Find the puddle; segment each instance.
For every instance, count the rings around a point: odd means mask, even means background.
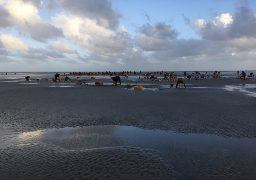
[[[48,87],[53,87],[53,88],[57,87],[64,88],[71,87],[75,87],[73,86],[50,86]]]
[[[205,89],[209,88],[213,89],[213,87],[189,87],[192,88]]]
[[[13,145],[18,148],[23,147],[29,148],[36,144],[40,144],[44,147],[48,146],[57,149],[68,150],[67,152],[79,151],[84,152],[84,150],[103,150],[107,148],[128,147],[136,147],[144,149],[150,149],[160,153],[163,158],[175,167],[182,166],[179,172],[188,177],[194,175],[190,170],[195,171],[199,169],[201,173],[198,176],[205,174],[213,173],[212,170],[221,170],[220,172],[215,172],[215,174],[223,175],[221,171],[228,166],[235,172],[237,172],[233,165],[237,166],[241,172],[246,172],[247,167],[256,168],[253,164],[256,145],[256,139],[243,138],[239,139],[222,137],[214,135],[200,134],[189,134],[177,133],[172,131],[152,130],[147,130],[130,126],[107,125],[105,126],[75,127],[69,127],[57,129],[49,129],[19,133],[13,133],[12,136],[5,139],[0,139],[0,149],[9,149],[9,147]],[[231,171],[230,174],[226,174],[226,177],[233,175]],[[0,131],[0,135],[4,135],[4,132]],[[217,167],[212,169],[212,166]],[[198,178],[190,178],[193,179],[200,179]]]
[[[0,81],[1,82],[15,82],[16,83],[21,81]]]
[[[57,129],[49,129],[13,134],[11,138],[6,139],[1,142],[3,149],[3,145],[18,144],[44,143],[49,144],[63,148],[75,150],[78,149],[84,149],[108,147],[121,146],[119,145],[128,146],[137,146],[147,148],[153,148],[159,150],[167,147],[171,144],[186,146],[188,147],[197,145],[206,148],[223,148],[228,150],[243,151],[250,151],[256,149],[256,139],[243,138],[239,139],[222,137],[213,135],[197,134],[191,134],[176,133],[172,131],[150,130],[141,129],[136,127],[129,126],[109,125],[104,126],[76,127],[69,127]]]
[[[113,83],[109,83],[103,82],[103,85],[95,85],[95,82],[91,83],[85,83],[86,85],[93,86],[114,86],[114,84]]]
[[[224,88],[225,90],[230,91],[238,91],[244,93],[249,96],[256,97],[256,85],[252,84],[241,84],[237,86],[230,85],[226,85]]]
[[[40,84],[40,82],[34,83],[26,82],[28,83],[19,83],[22,84],[28,84],[26,85],[35,84]]]

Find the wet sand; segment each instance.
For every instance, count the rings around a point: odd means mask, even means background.
[[[243,81],[235,78],[203,79],[186,81],[187,89],[177,89],[170,86],[171,82],[166,81],[160,82],[147,80],[142,81],[134,78],[122,79],[122,86],[111,86],[111,79],[96,79],[104,82],[107,86],[99,86],[71,83],[56,83],[36,80],[28,82],[14,79],[2,79],[0,81],[0,106],[1,110],[0,117],[1,136],[0,143],[0,176],[4,179],[83,179],[193,179],[253,179],[256,175],[256,157],[254,152],[256,145],[256,120],[256,100],[256,79],[252,78],[248,81]],[[138,128],[118,136],[111,126],[115,124],[115,129],[123,129],[120,127],[134,127]],[[143,85],[144,89],[140,92],[125,87],[126,83]],[[83,131],[74,133],[69,130],[64,133],[60,130],[67,128],[79,129],[88,127],[86,137]],[[92,127],[106,127],[97,131]],[[48,133],[47,138],[42,138],[46,130]],[[93,84],[94,80],[88,80],[84,82]],[[106,135],[105,131],[111,131]],[[154,137],[162,137],[155,140]],[[131,136],[134,132],[135,136]]]

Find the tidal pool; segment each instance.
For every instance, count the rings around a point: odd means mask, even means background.
[[[195,146],[203,148],[221,148],[234,151],[251,151],[256,149],[256,139],[242,138],[241,139],[205,134],[195,134],[191,133],[187,134],[170,131],[154,130],[148,130],[130,126],[107,125],[105,126],[75,127],[70,127],[55,129],[56,128],[21,133],[14,135],[12,140],[17,143],[24,144],[39,142],[50,144],[69,149],[83,149],[125,145],[138,146],[148,148],[161,149],[165,146],[172,144],[184,146],[186,147]],[[159,147],[160,143],[162,147]]]

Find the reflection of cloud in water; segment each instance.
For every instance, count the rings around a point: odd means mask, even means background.
[[[38,138],[40,138],[44,132],[42,131],[44,130],[40,130],[36,131],[26,132],[19,134],[18,138],[19,136],[19,139],[24,140],[28,140]]]
[[[161,89],[157,88],[149,88],[145,87],[141,90],[134,90],[134,88],[132,87],[128,87],[130,88],[126,88],[127,90],[138,91],[158,91]]]
[[[256,87],[254,84],[245,84],[243,85],[236,86],[230,85],[226,85],[224,88],[225,90],[230,91],[239,91],[243,93],[244,93],[249,96],[256,97],[256,92],[255,92],[251,92],[254,90],[255,91]]]
[[[78,127],[73,128],[69,127],[57,129],[50,129],[28,132],[22,133],[18,135],[18,144],[25,144],[44,143],[49,144],[67,149],[73,149],[71,150],[82,149],[100,148],[107,147],[111,147],[128,145],[138,146],[146,148],[153,147],[159,150],[159,143],[163,145],[172,143],[185,145],[188,146],[192,144],[197,144],[206,147],[210,148],[215,147],[224,148],[231,150],[239,150],[240,148],[244,149],[249,150],[255,149],[256,145],[255,139],[244,138],[242,139],[232,138],[228,138],[210,135],[189,133],[190,134],[176,133],[171,131],[151,130],[146,130],[135,127],[129,126],[108,125],[106,126],[100,126]]]
[[[115,133],[120,126],[92,126],[90,127],[77,127],[73,128],[69,127],[57,129],[53,128],[54,129],[49,129],[22,133],[18,135],[18,140],[20,144],[27,144],[38,143],[38,142],[50,144],[61,147],[67,149],[77,149],[90,148],[109,147],[119,145],[121,145],[121,140],[115,136]]]

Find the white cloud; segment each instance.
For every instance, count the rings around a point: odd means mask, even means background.
[[[94,19],[97,23],[97,24],[106,28],[110,28],[113,29],[117,27],[119,23],[119,19],[121,16],[121,14],[115,10],[114,10],[112,6],[111,1],[107,0],[63,0],[62,5],[62,7],[66,9],[67,11],[79,16],[87,18]]]
[[[206,24],[205,20],[201,19],[197,19],[194,23],[195,27],[202,28],[204,28]]]
[[[37,6],[35,6],[29,2],[24,2],[20,0],[8,0],[6,5],[5,7],[9,12],[12,17],[15,21],[15,25],[21,33],[21,34],[29,36],[34,39],[38,41],[44,42],[48,39],[56,38],[58,37],[62,37],[63,33],[61,29],[55,27],[51,24],[48,22],[44,20],[38,15],[38,11],[36,7]]]
[[[233,20],[232,16],[228,13],[224,14],[222,14],[219,19],[221,23],[222,22],[223,23],[225,28],[230,24],[232,24]]]
[[[11,36],[13,35],[9,35],[1,34],[0,32],[0,39],[5,48],[16,50],[28,50],[28,48],[26,44],[19,39],[15,37]]]
[[[58,41],[54,43],[49,47],[52,48],[53,48],[57,50],[61,53],[73,54],[77,54],[77,51],[72,49],[70,46],[61,41]]]
[[[237,38],[256,38],[256,18],[254,14],[251,9],[247,7],[242,6],[237,8],[234,15],[232,16],[228,13],[217,16],[212,20],[208,22],[202,19],[199,19],[194,22],[195,27],[199,28],[198,34],[199,33],[202,37],[203,39],[214,40],[229,40]]]
[[[130,46],[130,42],[131,40],[125,29],[122,27],[116,31],[99,26],[96,21],[86,18],[83,19],[80,17],[72,15],[67,15],[62,13],[52,18],[52,20],[56,27],[62,28],[66,37],[73,43],[83,48],[85,48],[91,51],[96,52],[103,55],[110,55],[112,56],[124,52],[126,48]]]

